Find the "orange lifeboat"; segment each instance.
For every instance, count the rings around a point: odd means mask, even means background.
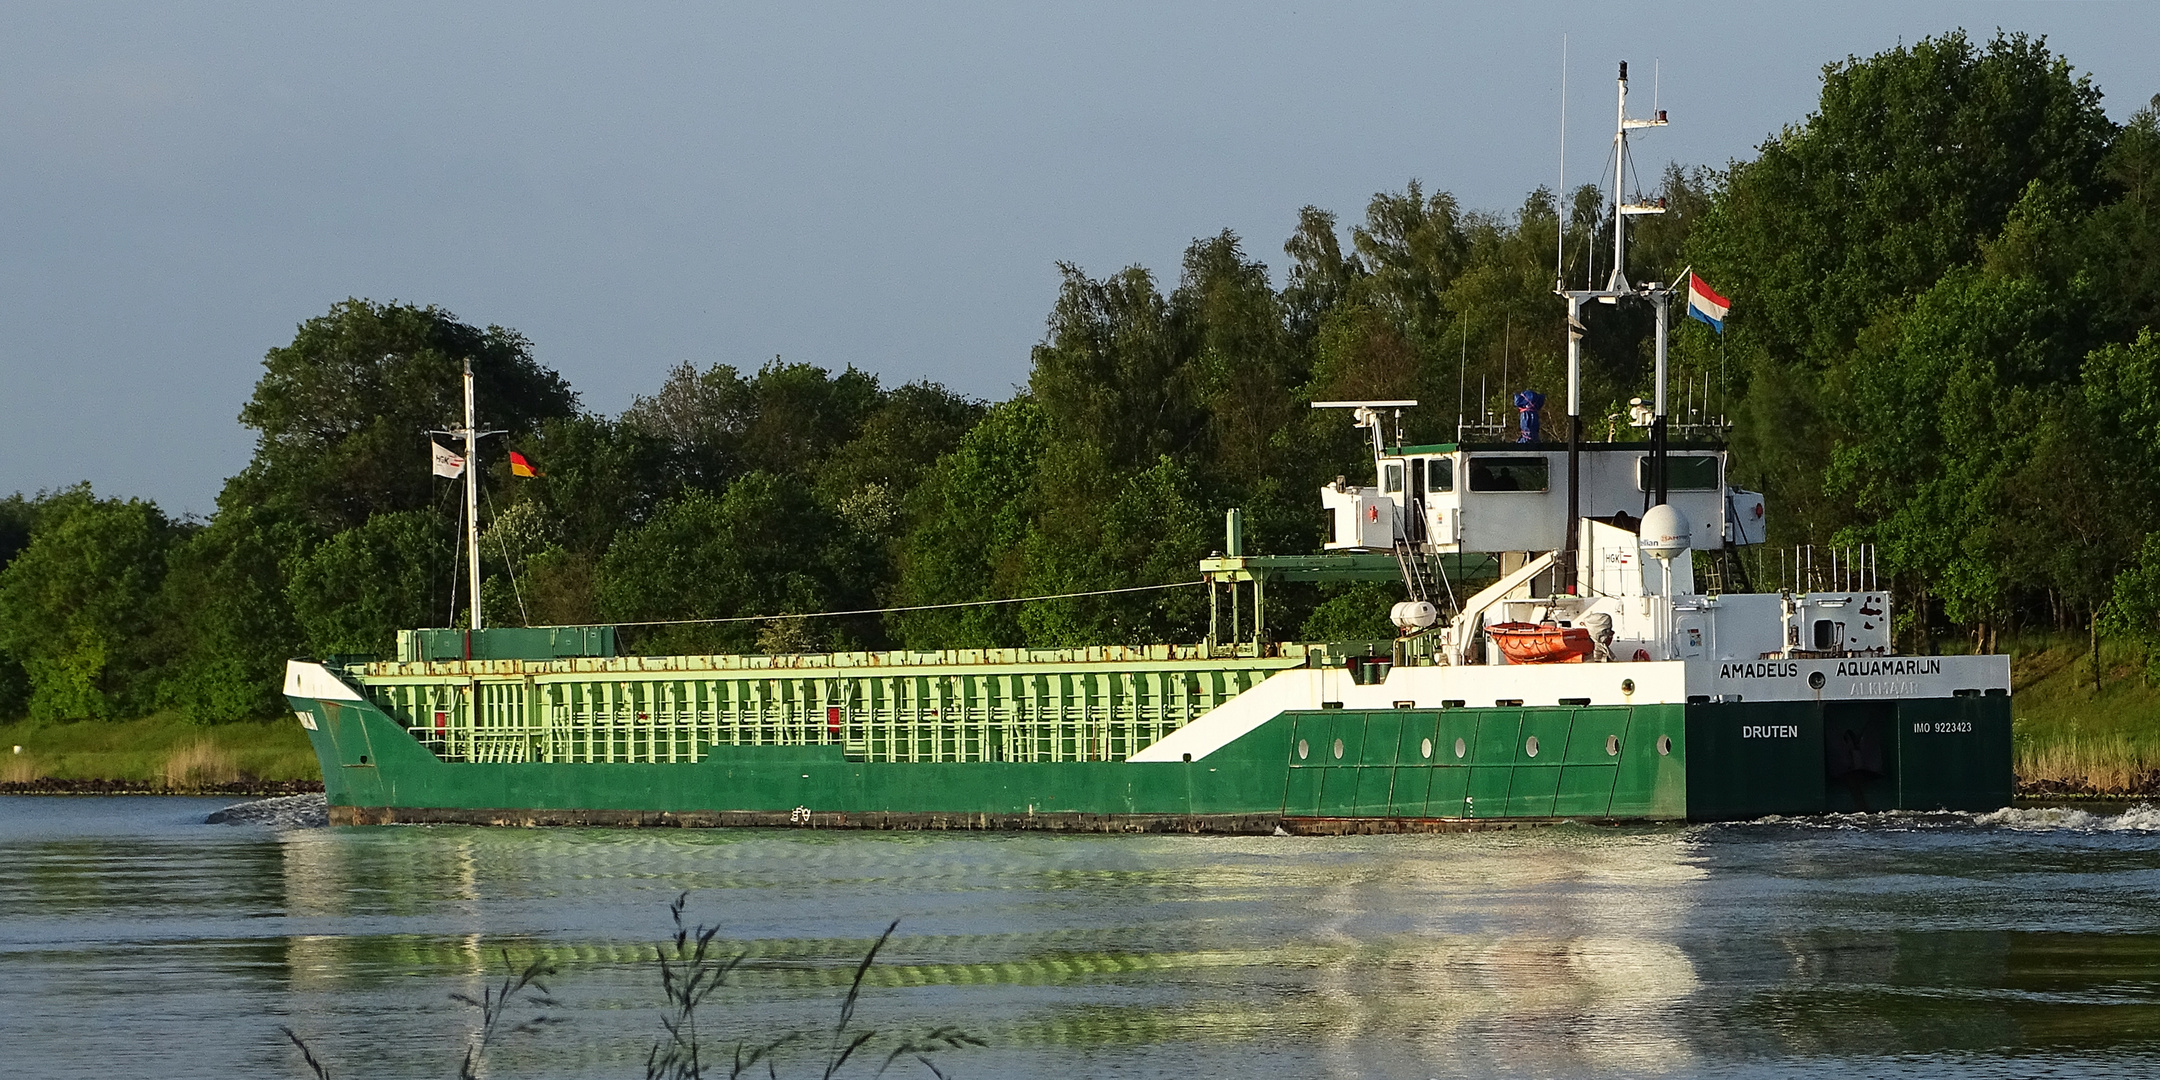
[[[1560,626],[1550,623],[1507,622],[1486,626],[1485,632],[1511,664],[1581,663],[1594,649],[1588,629]]]

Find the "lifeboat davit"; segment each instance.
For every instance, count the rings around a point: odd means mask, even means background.
[[[1485,634],[1493,640],[1511,664],[1581,663],[1593,650],[1592,637],[1586,628],[1562,627],[1552,623],[1506,622],[1485,627]]]

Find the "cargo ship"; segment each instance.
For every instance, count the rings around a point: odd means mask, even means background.
[[[1330,522],[1322,551],[1301,555],[1245,554],[1237,510],[1227,513],[1224,550],[1197,567],[1211,611],[1207,638],[1194,644],[780,655],[621,656],[614,626],[486,628],[479,609],[474,402],[467,368],[463,468],[472,602],[467,627],[402,631],[394,660],[292,660],[283,690],[319,756],[332,822],[1329,833],[1440,830],[1552,822],[1707,821],[1857,811],[1998,809],[2012,798],[2010,682],[2007,657],[1899,655],[1891,603],[1867,548],[1787,562],[1776,591],[1753,591],[1737,553],[1765,542],[1764,496],[1732,485],[1716,424],[1672,425],[1666,359],[1672,286],[1631,284],[1624,275],[1627,218],[1663,209],[1618,198],[1629,132],[1666,121],[1628,118],[1623,64],[1616,146],[1613,274],[1602,289],[1554,287],[1569,310],[1566,443],[1541,442],[1536,395],[1526,395],[1519,435],[1458,420],[1455,442],[1406,446],[1400,424],[1409,400],[1330,402],[1370,435],[1372,475],[1337,479],[1317,493]],[[1585,442],[1581,404],[1582,304],[1649,302],[1657,313],[1653,399],[1636,409],[1644,440]],[[1392,639],[1348,642],[1277,642],[1265,621],[1269,585],[1350,581],[1399,582]]]

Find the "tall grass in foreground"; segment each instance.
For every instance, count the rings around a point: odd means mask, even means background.
[[[167,757],[163,770],[163,784],[166,789],[176,791],[196,791],[230,785],[241,777],[233,752],[206,740],[199,740],[180,747]]]
[[[881,1076],[905,1059],[919,1064],[940,1080],[947,1079],[935,1055],[986,1043],[949,1024],[918,1032],[894,1032],[860,1025],[857,1014],[865,978],[900,923],[890,923],[857,964],[832,1026],[728,1036],[725,1023],[709,1018],[708,1001],[745,964],[747,951],[726,955],[712,946],[720,927],[684,923],[688,893],[684,892],[669,906],[674,933],[654,951],[666,1008],[660,1018],[662,1033],[645,1058],[645,1080],[703,1080],[707,1077],[737,1079],[760,1074],[778,1080],[783,1060],[816,1069],[822,1080],[832,1080],[877,1061],[873,1076]],[[449,998],[481,1011],[482,1021],[458,1068],[458,1080],[476,1080],[486,1074],[486,1054],[501,1038],[537,1030],[556,1020],[548,1011],[558,1004],[541,978],[555,973],[540,960],[518,970],[504,953],[505,975],[500,985],[484,988],[479,998],[453,992]],[[316,1080],[330,1080],[330,1069],[298,1033],[279,1025]],[[504,1029],[512,1012],[530,1009],[530,1016]]]
[[[2147,795],[2160,793],[2160,687],[2149,681],[2144,652],[2126,643],[2102,641],[2098,687],[2088,640],[2081,635],[2053,636],[2035,635],[2009,642],[2012,668],[2014,723],[2014,767],[2021,791],[2032,794]]]
[[[2082,737],[2072,735],[2043,743],[2020,742],[2016,745],[2014,767],[2019,781],[2026,785],[2051,785],[2066,790],[2129,794],[2141,792],[2153,786],[2160,769],[2160,755],[2152,745],[2135,742],[2122,735]]]

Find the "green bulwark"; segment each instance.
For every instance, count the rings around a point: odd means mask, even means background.
[[[1122,759],[1303,657],[1223,659],[1159,650],[1090,650],[1088,655],[949,654],[909,658],[867,653],[816,658],[678,658],[375,664],[346,678],[368,701],[296,699],[322,761],[333,820],[345,824],[434,821],[516,824],[730,825],[1334,833],[1448,829],[1549,821],[1721,820],[1856,810],[1994,809],[2010,801],[2009,698],[2000,696],[1867,702],[1750,702],[1581,707],[1284,711],[1198,761],[1137,763]]]

